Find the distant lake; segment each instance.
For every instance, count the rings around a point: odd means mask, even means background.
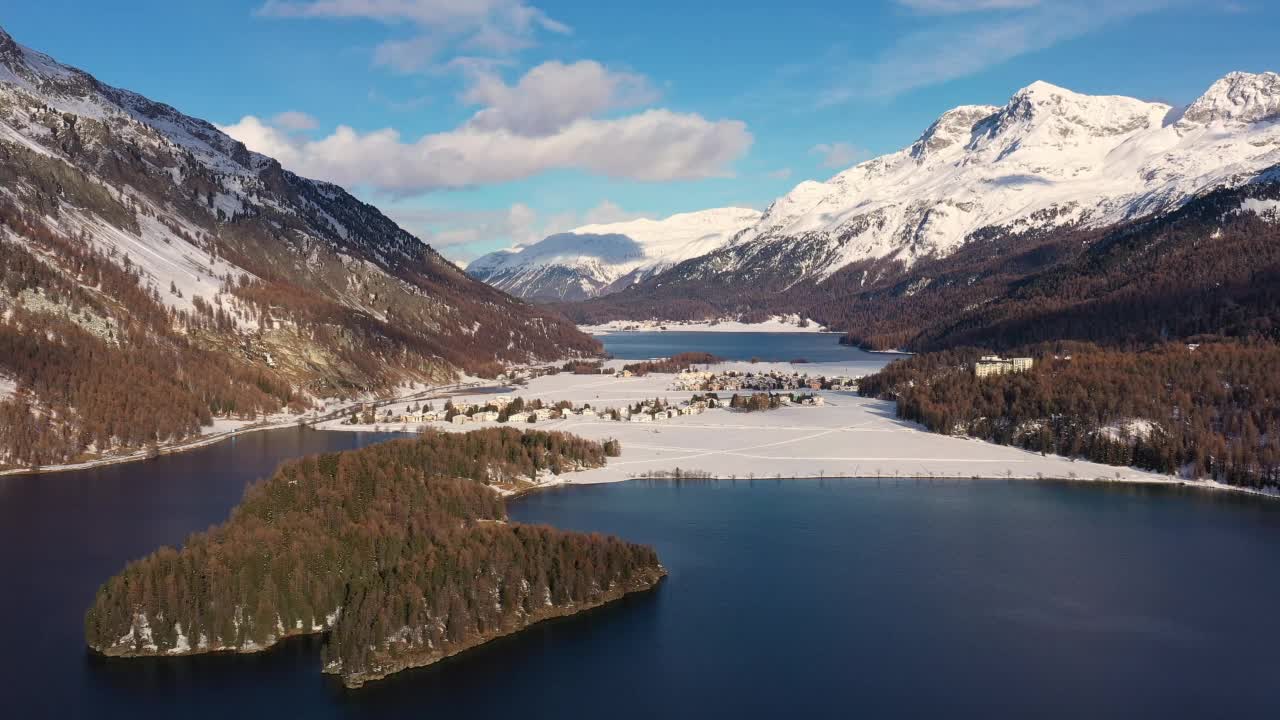
[[[620,332],[597,335],[596,339],[602,342],[606,351],[621,359],[644,359],[669,356],[680,352],[691,351],[708,352],[729,360],[749,360],[754,357],[763,361],[788,362],[799,358],[814,362],[886,363],[900,356],[867,352],[855,347],[839,344],[840,333],[799,333],[671,331],[666,332]]]
[[[90,654],[83,645],[82,617],[100,583],[137,557],[225,519],[246,486],[289,457],[365,446],[394,435],[281,428],[150,461],[67,473],[0,477],[0,632],[8,650],[0,659],[5,717],[233,718],[265,716],[315,718],[445,717],[452,718],[854,717],[1274,717],[1280,705],[1280,574],[1272,572],[1280,542],[1280,502],[1179,488],[1005,481],[818,480],[641,481],[548,490],[508,503],[513,520],[616,535],[655,546],[671,575],[657,590],[580,616],[547,623],[437,664],[350,692],[319,672],[319,638],[296,638],[266,653],[163,659],[105,659]],[[814,348],[825,335],[787,335]]]

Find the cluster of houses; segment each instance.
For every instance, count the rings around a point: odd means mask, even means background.
[[[857,391],[857,381],[847,377],[811,376],[797,372],[788,373],[775,371],[742,373],[736,371],[718,372],[689,370],[676,374],[672,390],[721,392],[748,391],[761,391],[766,392],[800,390],[842,390]]]
[[[607,410],[602,415],[608,419],[627,422],[661,422],[684,415],[694,415],[722,406],[717,398],[688,400],[673,404],[660,400],[645,400],[633,406]]]
[[[554,407],[543,406],[531,407],[520,401],[520,410],[507,412],[514,400],[506,395],[485,400],[484,404],[464,402],[451,402],[443,409],[433,409],[430,405],[407,410],[397,418],[387,409],[381,419],[374,417],[361,418],[366,423],[382,422],[391,423],[421,424],[433,422],[446,422],[456,425],[489,422],[501,423],[505,422],[526,424],[572,417],[597,418],[605,420],[625,422],[661,422],[681,416],[699,414],[709,409],[729,406],[729,401],[710,397],[671,403],[661,400],[644,400],[633,405],[619,408],[597,409],[587,405],[577,408],[566,402],[557,403]]]
[[[982,356],[975,364],[974,371],[976,376],[980,378],[989,376],[1028,371],[1034,366],[1034,359],[1029,357],[1021,357],[1003,358],[997,355]]]

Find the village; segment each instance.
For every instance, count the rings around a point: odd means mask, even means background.
[[[587,403],[579,405],[563,400],[550,405],[539,399],[526,400],[521,397],[502,395],[480,401],[448,400],[438,409],[429,403],[407,405],[399,414],[391,407],[380,408],[369,403],[354,411],[345,424],[353,425],[388,424],[419,425],[439,423],[457,426],[479,423],[506,423],[534,424],[577,417],[617,422],[648,423],[668,421],[682,416],[699,415],[709,410],[726,409],[750,411],[792,406],[821,406],[826,404],[822,396],[809,393],[786,393],[759,392],[746,396],[735,395],[724,399],[713,393],[676,401],[656,398],[642,400],[619,407],[597,408]]]
[[[672,363],[612,359],[508,369],[504,377],[488,380],[464,377],[465,385],[438,394],[370,405],[318,424],[319,429],[397,432],[461,432],[492,427],[566,432],[601,442],[617,442],[621,453],[604,467],[550,479],[546,482],[597,483],[649,477],[777,478],[782,477],[906,477],[1097,478],[1161,481],[1149,473],[1111,467],[957,437],[929,433],[897,417],[892,401],[859,396],[856,391],[860,378],[883,367],[885,359],[878,357],[844,362],[719,361],[690,363],[668,371]],[[1026,370],[1012,358],[987,359],[1005,372]]]
[[[773,370],[756,372],[731,370],[718,372],[707,370],[687,370],[677,374],[671,389],[687,391],[709,391],[713,392],[760,391],[765,392],[804,390],[857,391],[857,380],[844,376],[812,376],[796,371],[788,372]]]

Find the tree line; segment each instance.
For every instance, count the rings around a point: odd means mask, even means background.
[[[635,363],[625,364],[622,369],[638,376],[643,376],[651,373],[668,374],[673,374],[689,370],[695,365],[712,364],[722,362],[722,358],[706,352],[682,352],[667,358],[643,361]]]
[[[898,417],[921,423],[931,431],[948,434],[961,433],[1030,450],[1196,478],[1206,477],[1230,484],[1257,487],[1280,485],[1280,344],[1258,341],[1193,345],[1169,343],[1138,350],[1108,349],[1091,344],[1070,342],[1036,345],[1021,351],[1037,358],[1030,371],[977,378],[972,370],[974,361],[987,351],[965,348],[923,354],[894,362],[879,373],[859,380],[860,394],[896,400]]]
[[[225,523],[190,537],[182,549],[163,548],[131,564],[101,587],[84,621],[88,645],[109,654],[163,654],[176,648],[203,651],[264,647],[286,635],[327,631],[323,660],[326,669],[354,682],[385,669],[421,664],[541,619],[651,586],[663,574],[654,550],[609,537],[506,522],[504,502],[487,484],[535,474],[542,469],[562,472],[604,464],[606,449],[600,444],[561,433],[522,432],[504,428],[464,433],[432,433],[346,452],[314,456],[286,463],[271,477],[253,485]]]
[[[616,319],[695,320],[731,316],[749,322],[792,312],[845,333],[845,342],[875,349],[937,350],[965,345],[1002,348],[1067,339],[1135,349],[1168,340],[1200,337],[1280,339],[1280,224],[1240,208],[1247,199],[1280,199],[1280,183],[1270,182],[1211,192],[1170,213],[1099,228],[1068,227],[1014,233],[1002,228],[986,228],[971,234],[964,245],[946,257],[924,257],[909,266],[895,257],[862,260],[846,266],[819,282],[794,282],[784,267],[774,277],[765,271],[747,283],[734,276],[682,274],[688,263],[618,293],[579,303],[561,303],[554,306],[579,323],[599,323]]]

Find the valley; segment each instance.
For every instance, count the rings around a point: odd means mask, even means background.
[[[1274,657],[1280,579],[1268,572],[1280,523],[1280,90],[1273,48],[1280,9],[1263,4],[946,0],[732,5],[410,0],[232,0],[215,4],[14,3],[0,26],[0,573],[13,580],[0,612],[7,710],[16,717],[610,717],[1269,717],[1280,704]]]
[[[464,373],[496,375],[506,363],[595,354],[599,345],[562,319],[478,283],[377,210],[334,185],[299,177],[208,123],[99,80],[18,43],[0,29],[0,338],[0,372],[16,386],[0,404],[0,468],[26,468],[79,462],[87,456],[122,454],[188,441],[219,422],[252,422],[287,411],[298,415],[332,401],[371,395],[391,396],[405,383],[448,385]]]

